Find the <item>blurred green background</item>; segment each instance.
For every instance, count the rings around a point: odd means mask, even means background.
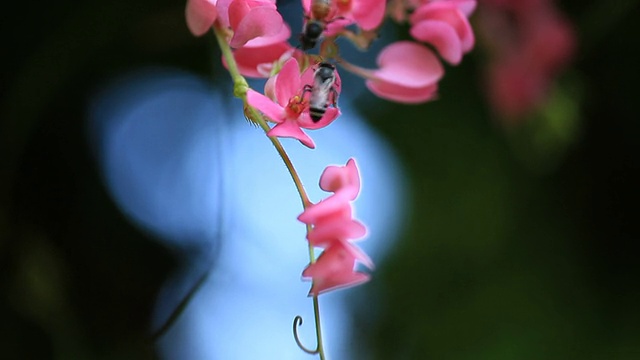
[[[353,294],[357,344],[376,359],[640,359],[640,267],[638,257],[640,234],[636,225],[640,160],[638,105],[640,9],[637,1],[568,1],[558,4],[577,27],[579,46],[574,63],[559,79],[547,107],[523,126],[506,130],[491,115],[483,94],[483,55],[482,44],[456,68],[448,68],[437,101],[415,107],[382,102],[361,109],[370,124],[387,138],[401,157],[412,187],[411,214],[401,240],[375,272],[375,281]],[[180,263],[175,255],[132,225],[119,213],[102,184],[86,143],[86,104],[98,84],[141,65],[168,65],[224,80],[212,38],[193,39],[183,22],[183,1],[117,0],[106,2],[64,0],[39,4],[16,1],[2,11],[3,57],[0,85],[0,359],[140,359],[157,357],[149,332],[151,312],[161,284]],[[366,297],[374,298],[371,307],[356,306]]]

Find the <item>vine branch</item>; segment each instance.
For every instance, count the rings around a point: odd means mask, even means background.
[[[248,103],[246,94],[249,88],[248,84],[245,78],[241,75],[231,49],[226,38],[226,31],[217,20],[212,28],[234,84],[234,95],[242,100],[245,111],[249,118],[260,126],[266,134],[271,129],[265,120],[262,114]],[[318,297],[314,294],[313,299],[314,316],[317,342],[317,346],[315,350],[310,350],[303,345],[299,338],[297,329],[302,323],[302,317],[298,315],[294,319],[293,327],[294,339],[301,350],[310,354],[318,354],[321,360],[325,360],[320,319]],[[276,137],[269,136],[269,138],[288,170],[299,194],[304,209],[311,205],[310,201],[300,178],[283,146]],[[313,245],[309,244],[309,256],[311,264],[315,262],[315,258]],[[311,225],[306,225],[307,234],[311,229]]]

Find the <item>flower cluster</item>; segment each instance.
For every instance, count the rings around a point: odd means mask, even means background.
[[[327,166],[320,178],[320,186],[324,191],[333,192],[331,196],[315,204],[309,206],[297,219],[312,227],[307,236],[309,243],[315,247],[319,247],[324,249],[321,255],[303,271],[303,278],[312,280],[313,284],[309,294],[315,295],[335,289],[359,284],[368,280],[369,275],[354,270],[357,261],[372,269],[373,264],[369,257],[349,241],[363,237],[366,233],[366,227],[352,217],[352,210],[351,201],[355,200],[360,190],[360,176],[354,158],[348,160],[345,166]]]
[[[297,58],[302,71],[318,62],[317,58],[300,50],[313,48],[324,38],[320,50],[320,59],[334,59],[345,69],[364,78],[367,86],[373,93],[384,99],[405,103],[421,103],[435,98],[438,82],[444,74],[444,69],[439,61],[439,57],[453,65],[459,64],[463,55],[473,48],[475,40],[468,18],[476,7],[476,0],[391,0],[387,6],[386,0],[302,0],[305,22],[302,33],[298,37],[300,44],[296,48],[287,42],[292,32],[277,11],[274,0],[188,0],[186,10],[187,22],[192,33],[198,36],[204,34],[217,20],[228,32],[228,40],[241,73],[246,77],[267,78],[278,72],[284,62],[291,57]],[[377,36],[377,31],[383,23],[386,14],[390,19],[400,23],[408,22],[411,26],[410,33],[416,41],[403,41],[391,44],[384,48],[377,57],[378,69],[366,69],[350,63],[339,56],[335,39],[342,37],[349,39],[358,47],[366,49]]]
[[[389,0],[343,0],[302,0],[304,25],[296,46],[290,45],[291,30],[278,11],[275,0],[187,0],[186,17],[188,28],[197,37],[212,29],[223,53],[223,61],[234,81],[234,94],[242,99],[246,117],[260,125],[271,139],[291,174],[305,207],[297,219],[307,225],[307,238],[310,249],[310,263],[302,272],[303,279],[313,281],[308,296],[313,296],[317,333],[317,349],[309,349],[301,345],[296,329],[303,321],[298,315],[294,320],[294,336],[299,347],[308,354],[318,354],[324,359],[320,330],[317,296],[328,291],[360,284],[369,280],[369,274],[357,270],[358,264],[373,270],[373,261],[352,242],[367,235],[365,226],[353,218],[352,203],[360,193],[360,175],[354,159],[349,159],[345,166],[327,166],[320,178],[320,188],[333,194],[316,204],[310,203],[300,180],[277,137],[293,138],[309,148],[315,148],[315,143],[304,130],[320,129],[332,123],[341,113],[337,105],[342,88],[342,82],[336,65],[363,78],[368,89],[380,98],[403,103],[420,103],[435,99],[444,68],[440,59],[452,65],[459,64],[463,56],[473,48],[475,40],[468,18],[475,9],[477,0]],[[408,22],[413,40],[398,41],[385,46],[377,56],[377,68],[369,69],[358,66],[341,57],[337,39],[342,36],[364,51],[376,38],[386,16],[399,23]],[[267,78],[263,93],[250,89],[244,77]],[[315,259],[312,248],[322,248],[322,253]],[[319,49],[317,56],[308,52],[315,48]]]
[[[247,117],[262,124],[268,136],[293,138],[312,149],[316,145],[305,131],[319,129],[332,123],[341,114],[337,104],[343,86],[336,65],[363,78],[368,89],[380,98],[403,103],[420,103],[435,99],[439,83],[445,72],[440,59],[453,65],[459,64],[463,56],[473,48],[475,40],[468,18],[475,9],[477,0],[392,0],[387,4],[387,0],[302,0],[304,28],[297,38],[297,47],[290,44],[291,30],[278,11],[275,0],[188,0],[186,7],[187,26],[194,35],[201,36],[213,27],[223,52],[223,62],[242,76],[267,79],[263,93],[244,87],[242,93]],[[357,262],[371,269],[373,262],[350,241],[365,236],[365,226],[352,218],[352,202],[360,192],[360,180],[355,161],[351,158],[344,167],[329,166],[321,176],[320,187],[334,194],[316,204],[309,205],[298,218],[310,228],[307,236],[310,246],[323,248],[323,253],[304,270],[303,278],[314,281],[309,295],[315,296],[329,290],[362,283],[370,278],[366,273],[355,271]],[[399,23],[409,23],[412,40],[397,41],[386,46],[377,56],[377,69],[366,69],[351,63],[341,57],[336,39],[342,36],[364,51],[375,40],[386,16]],[[317,47],[318,55],[307,52]],[[264,121],[276,124],[270,128]]]
[[[481,34],[490,49],[491,60],[487,68],[490,103],[502,120],[514,122],[538,107],[545,99],[553,80],[572,59],[576,44],[575,34],[569,22],[554,5],[552,0],[486,0],[479,15]]]

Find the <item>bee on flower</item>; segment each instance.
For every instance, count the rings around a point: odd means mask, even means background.
[[[336,71],[335,66],[327,62],[321,62],[318,66],[314,73],[314,81],[313,85],[306,84],[304,87],[303,97],[305,93],[310,93],[309,104],[309,111],[311,119],[315,122],[319,122],[330,106],[337,107],[338,93],[336,89]]]

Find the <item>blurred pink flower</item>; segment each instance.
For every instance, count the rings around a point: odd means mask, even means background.
[[[571,60],[575,51],[576,39],[572,26],[560,13],[551,0],[487,0],[479,13],[480,33],[490,52],[491,60],[486,70],[488,82],[488,99],[494,110],[502,120],[508,123],[516,123],[543,104],[555,78]]]
[[[354,269],[357,260],[364,261],[369,261],[365,254],[351,244],[340,241],[333,243],[330,247],[326,248],[316,261],[308,266],[302,273],[303,279],[309,279],[314,282],[308,296],[315,296],[329,291],[361,284],[369,280],[369,275],[364,273],[355,271]]]
[[[373,93],[382,98],[403,103],[418,103],[425,102],[434,98],[437,91],[437,83],[444,74],[444,69],[437,57],[431,50],[424,46],[410,41],[401,41],[389,45],[380,52],[377,61],[379,69],[371,71],[362,69],[367,79],[366,85]]]
[[[384,17],[386,6],[386,0],[336,0],[335,4],[337,11],[334,18],[342,18],[352,20],[363,30],[372,30],[381,25]]]
[[[278,123],[267,134],[268,136],[285,137],[295,138],[310,149],[315,147],[314,141],[300,128],[317,129],[327,126],[337,118],[340,113],[337,108],[329,107],[320,121],[314,123],[309,114],[308,103],[302,96],[304,85],[313,85],[313,75],[301,74],[296,58],[290,58],[283,66],[280,72],[268,84],[271,88],[267,89],[267,93],[273,93],[275,101],[253,90],[247,91],[247,99],[250,105],[256,108],[264,114],[267,120]]]
[[[464,9],[468,12],[473,10],[474,5],[467,2],[455,1],[437,1],[422,4],[410,17],[411,28],[409,33],[416,39],[428,43],[434,46],[442,58],[451,64],[456,65],[460,63],[463,54],[468,52],[474,47],[475,39],[473,32],[466,15]]]
[[[504,120],[518,118],[533,109],[544,100],[546,91],[549,85],[550,80],[544,73],[540,72],[539,68],[529,66],[529,61],[523,61],[523,56],[510,56],[490,64],[487,70],[488,77],[491,78],[487,95],[491,104]]]
[[[216,0],[187,0],[185,11],[185,14],[187,25],[191,33],[196,36],[200,36],[206,33],[211,27],[215,21],[218,15],[218,12],[216,6]]]

